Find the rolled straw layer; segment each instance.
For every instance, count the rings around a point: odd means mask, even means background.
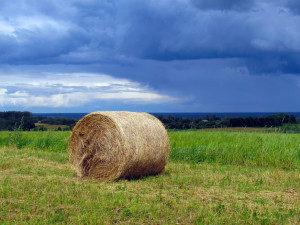
[[[73,129],[72,134],[68,141],[69,147],[69,158],[77,173],[81,177],[87,177],[108,180],[117,179],[122,177],[127,178],[134,178],[161,173],[164,169],[168,159],[169,149],[169,142],[167,133],[162,123],[157,119],[151,115],[146,113],[126,112],[118,112],[107,111],[103,112],[94,112],[82,118]]]

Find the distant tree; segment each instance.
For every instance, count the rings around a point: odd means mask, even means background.
[[[0,118],[0,130],[6,130],[7,126],[7,123],[5,119]]]
[[[291,124],[297,123],[295,115],[290,115],[289,119],[289,123],[293,123]]]
[[[294,115],[287,115],[283,113],[279,113],[281,114],[272,115],[264,117],[234,117],[220,118],[216,116],[212,115],[207,115],[203,118],[192,119],[188,118],[177,118],[171,115],[164,117],[160,115],[158,118],[165,126],[168,129],[198,129],[207,128],[230,127],[278,127],[288,123],[292,124],[293,123],[297,124],[297,121]]]
[[[238,117],[232,117],[234,118],[230,118],[229,121],[229,125],[232,127],[244,127],[246,124],[244,118]]]
[[[69,131],[73,129],[69,126],[65,127],[61,130],[65,131]]]
[[[47,131],[47,128],[43,126],[38,126],[33,129],[35,131]]]

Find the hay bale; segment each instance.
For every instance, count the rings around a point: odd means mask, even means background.
[[[107,111],[105,112],[94,112],[82,118],[73,129],[72,134],[68,141],[69,147],[69,158],[79,176],[84,177],[96,178],[106,180],[118,179],[122,177],[127,178],[135,178],[147,175],[152,175],[161,173],[164,169],[168,159],[169,147],[169,142],[167,133],[162,123],[156,118],[146,113],[126,112],[117,112]]]

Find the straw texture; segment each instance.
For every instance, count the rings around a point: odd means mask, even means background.
[[[106,112],[94,112],[82,118],[73,129],[72,134],[68,141],[69,147],[69,158],[77,173],[81,177],[87,177],[105,180],[110,180],[117,179],[122,177],[127,178],[135,178],[147,175],[152,175],[161,173],[164,169],[168,159],[169,149],[169,142],[167,133],[162,123],[157,119],[151,115],[146,113],[104,111]]]

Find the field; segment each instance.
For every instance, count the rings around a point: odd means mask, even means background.
[[[66,125],[55,125],[44,123],[35,123],[34,125],[37,127],[43,127],[47,129],[48,130],[58,130],[59,128],[63,129],[69,127]]]
[[[107,183],[94,180],[83,180],[77,177],[68,160],[67,142],[70,132],[0,132],[0,224],[300,224],[300,134],[225,132],[203,132],[193,131],[169,132],[171,148],[170,159],[164,174],[133,180],[120,180]]]
[[[267,133],[272,132],[277,132],[278,130],[278,128],[266,128],[258,127],[260,128],[248,127],[226,127],[222,128],[207,128],[199,130],[197,131],[202,131],[206,132],[210,131],[211,132],[218,132],[222,131],[229,132],[255,132],[255,133],[259,132],[263,132]]]

